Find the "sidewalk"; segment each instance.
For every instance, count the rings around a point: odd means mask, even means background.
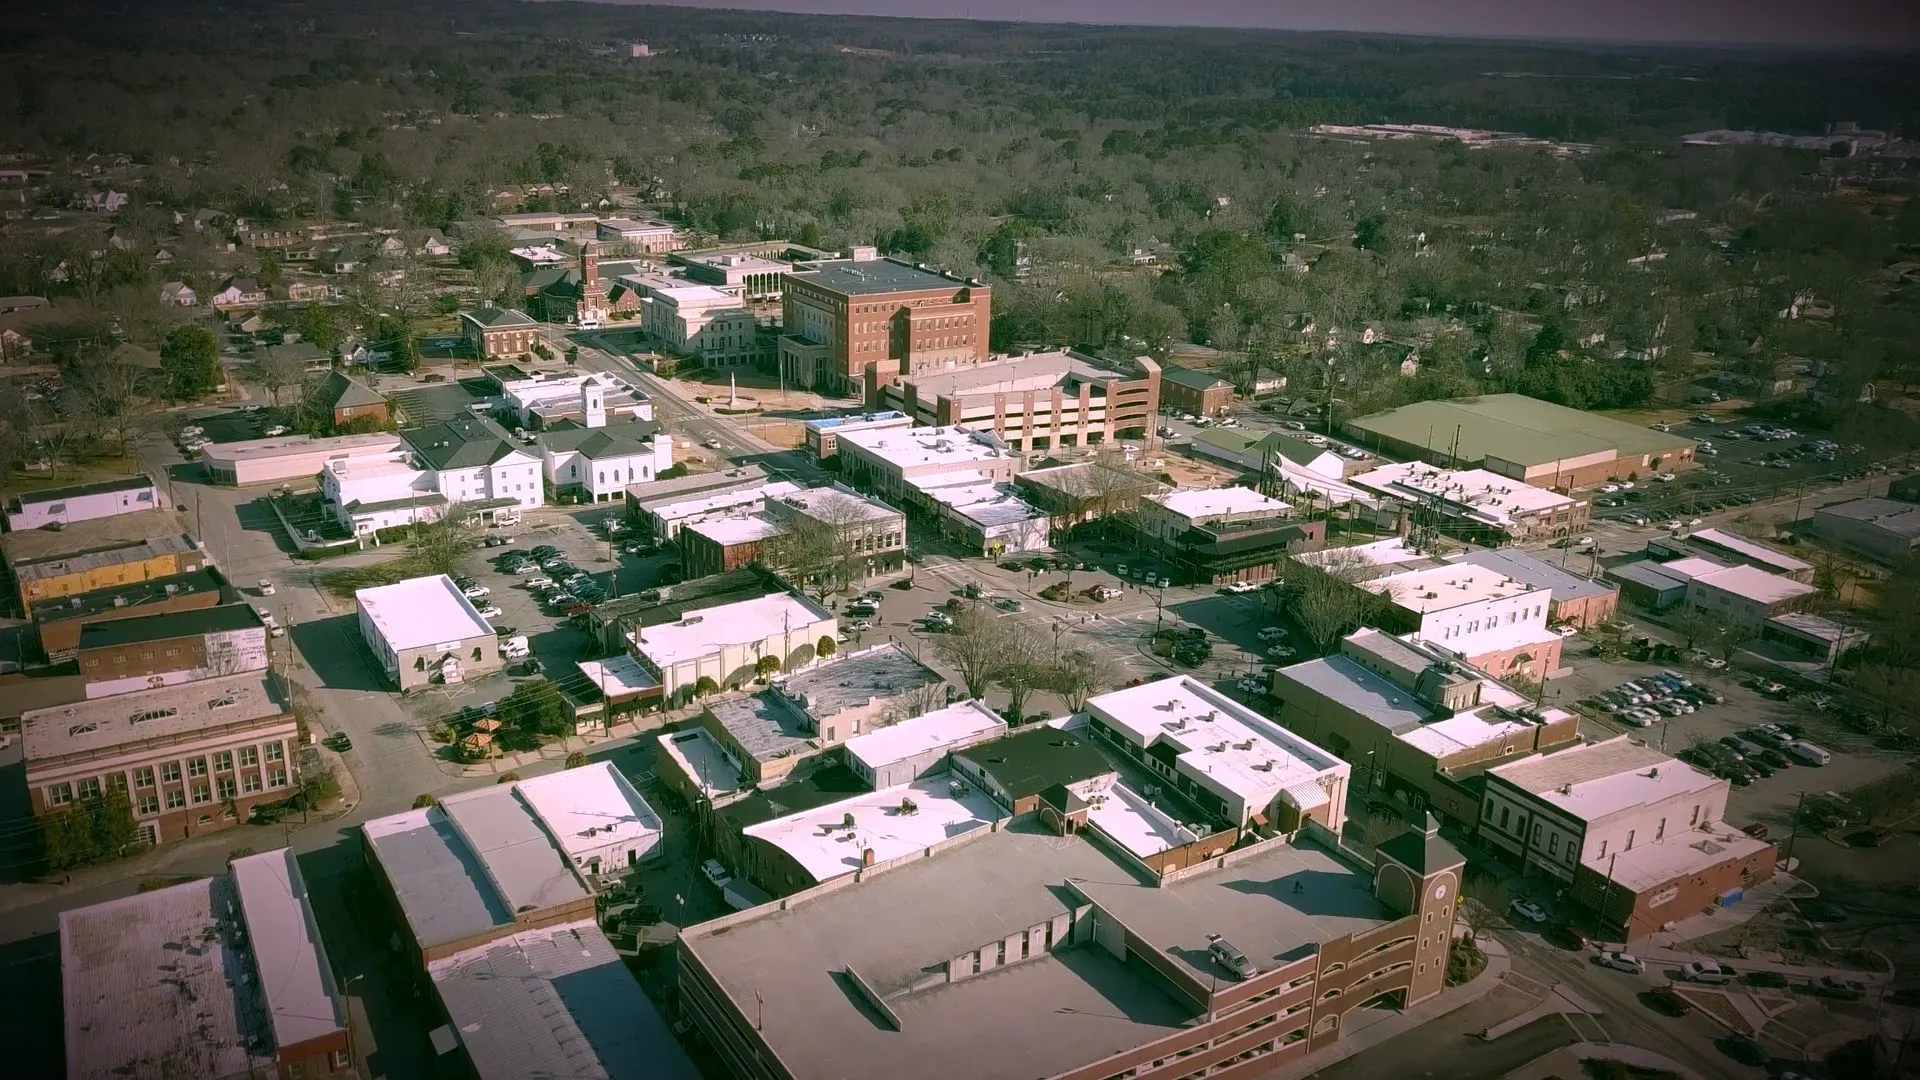
[[[1607,1044],[1575,1043],[1545,1055],[1505,1075],[1501,1080],[1546,1080],[1579,1073],[1578,1063],[1585,1059],[1611,1059],[1642,1069],[1669,1072],[1687,1080],[1699,1080],[1699,1074],[1674,1060],[1649,1050],[1625,1044]]]
[[[1504,981],[1511,968],[1511,959],[1504,945],[1490,935],[1482,934],[1475,937],[1487,959],[1487,965],[1480,975],[1467,984],[1447,988],[1413,1008],[1386,1015],[1381,1019],[1349,1033],[1328,1047],[1266,1075],[1265,1080],[1301,1080],[1350,1057],[1482,999]]]
[[[1765,970],[1806,979],[1829,977],[1845,981],[1854,981],[1871,984],[1891,982],[1895,975],[1891,972],[1876,972],[1840,967],[1795,965],[1758,959],[1740,959],[1729,963],[1737,971]],[[1649,945],[1635,950],[1634,954],[1651,965],[1660,964],[1681,965],[1706,959],[1719,959],[1702,954]]]
[[[1676,921],[1672,930],[1654,933],[1645,948],[1678,946],[1687,941],[1744,924],[1763,912],[1777,900],[1785,896],[1808,898],[1818,895],[1817,890],[1784,871],[1778,871],[1772,878],[1747,890],[1742,899],[1732,908],[1718,909],[1710,914],[1696,914]]]

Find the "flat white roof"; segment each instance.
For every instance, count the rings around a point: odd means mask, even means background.
[[[660,735],[657,740],[662,752],[674,760],[704,795],[711,800],[733,795],[745,789],[744,773],[739,763],[703,728],[696,728]]]
[[[713,286],[702,284],[690,284],[652,290],[652,295],[657,298],[668,300],[676,303],[725,302],[737,305],[741,303],[738,297]]]
[[[944,463],[958,466],[964,463],[1015,456],[996,438],[989,434],[969,431],[958,425],[945,427],[875,428],[842,432],[838,437],[842,447],[852,446],[887,461],[904,470]]]
[[[1144,859],[1173,848],[1197,841],[1199,836],[1153,805],[1149,800],[1122,784],[1116,784],[1095,798],[1088,812],[1089,819],[1101,832],[1139,858]]]
[[[1728,531],[1716,528],[1695,530],[1689,535],[1692,541],[1719,547],[1765,564],[1782,573],[1796,573],[1813,569],[1811,564]]]
[[[1768,605],[1785,602],[1817,592],[1817,587],[1752,566],[1743,565],[1697,576],[1694,580],[1697,585],[1719,590],[1759,603]]]
[[[316,439],[308,436],[294,435],[212,444],[204,448],[203,453],[208,459],[237,461],[260,460],[315,453],[374,454],[400,451],[406,447],[399,435],[388,433],[369,433]]]
[[[1666,562],[1656,562],[1655,566],[1662,572],[1677,579],[1689,581],[1694,578],[1709,575],[1729,568],[1727,564],[1704,557],[1695,556],[1678,559]]]
[[[1200,519],[1222,515],[1267,512],[1283,514],[1291,510],[1290,504],[1266,496],[1250,488],[1227,487],[1201,490],[1184,490],[1149,496],[1148,498],[1191,520]]]
[[[1347,769],[1346,764],[1328,752],[1186,675],[1179,675],[1097,696],[1087,701],[1087,711],[1125,734],[1141,748],[1163,741],[1179,750],[1177,761],[1195,779],[1243,799],[1252,810],[1263,806],[1282,791]]]
[[[1769,843],[1728,828],[1717,822],[1709,835],[1693,829],[1678,832],[1655,842],[1639,844],[1630,849],[1587,860],[1586,865],[1635,893],[1656,888],[1682,877],[1695,875],[1727,862],[1746,858],[1768,847]]]
[[[786,626],[796,633],[809,633],[820,622],[832,622],[834,617],[807,599],[787,594],[774,594],[688,613],[679,622],[641,627],[633,646],[661,669],[686,660],[709,656],[723,648],[763,641]]]
[[[716,493],[651,507],[647,512],[664,522],[682,521],[717,511],[754,504],[772,498],[779,498],[801,490],[799,485],[784,481],[777,481],[769,484]]]
[[[240,896],[242,911],[277,1047],[288,1047],[347,1029],[348,1021],[310,904],[309,892],[290,848],[233,859],[229,867]]]
[[[559,841],[529,804],[516,796],[516,786],[494,786],[443,797],[437,808],[484,871],[484,877],[508,910],[517,914],[561,906],[591,895],[571,860],[564,854]]]
[[[901,511],[884,503],[837,485],[824,485],[778,496],[778,500],[810,515],[816,515],[830,508],[837,514],[843,513],[849,517],[857,513],[864,520],[876,521],[902,517]]]
[[[1537,728],[1539,724],[1498,716],[1491,708],[1483,708],[1422,725],[1397,736],[1404,742],[1436,758],[1442,757],[1494,743]],[[1549,724],[1564,719],[1569,715],[1560,709],[1542,709],[1542,715]]]
[[[1349,563],[1355,566],[1389,567],[1430,561],[1433,556],[1409,547],[1403,538],[1395,537],[1384,540],[1343,547],[1331,547],[1294,556],[1296,560],[1317,566],[1323,566],[1338,563]]]
[[[1362,583],[1361,587],[1387,597],[1398,606],[1422,614],[1538,592],[1545,596],[1550,594],[1495,570],[1472,564],[1450,564],[1446,566],[1413,570],[1378,578]]]
[[[471,602],[447,575],[434,575],[356,591],[356,601],[390,647],[396,651],[464,641],[473,637],[493,637],[492,627],[479,614]]]
[[[871,849],[875,863],[884,863],[975,830],[989,828],[1000,815],[996,804],[983,792],[944,773],[909,784],[888,788],[749,827],[743,832],[783,850],[820,883],[861,869],[865,852]],[[911,800],[916,809],[910,813],[903,811],[903,800]],[[843,826],[849,814],[855,823],[851,831]],[[958,795],[951,785],[959,783]]]
[[[614,698],[638,694],[659,688],[660,684],[647,669],[630,656],[621,655],[600,660],[582,660],[578,665],[580,671],[605,697]]]
[[[1457,508],[1460,513],[1493,525],[1506,526],[1519,516],[1557,512],[1575,504],[1574,498],[1481,469],[1442,469],[1424,462],[1405,462],[1391,464],[1348,478],[1350,485],[1405,499],[1436,498]]]
[[[1701,792],[1729,783],[1703,773],[1661,751],[1620,736],[1610,740],[1580,746],[1495,767],[1488,772],[1579,820],[1591,823],[1637,807],[1661,802],[1680,795]]]
[[[924,490],[925,494],[948,507],[956,514],[985,529],[989,529],[1048,516],[1018,496],[1011,485],[992,483],[975,485],[960,485]]]
[[[872,771],[934,751],[966,746],[997,733],[1005,733],[1006,721],[976,700],[971,699],[846,740],[845,751]]]
[[[785,530],[775,521],[761,513],[716,517],[685,523],[683,531],[694,533],[723,546],[729,546],[761,540],[781,535]]]
[[[630,782],[610,763],[605,761],[521,781],[517,786],[520,797],[527,803],[568,856],[577,863],[608,846],[659,835],[664,830],[660,819]]]

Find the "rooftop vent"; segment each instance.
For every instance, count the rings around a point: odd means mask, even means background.
[[[1559,793],[1564,796],[1570,796],[1572,792],[1573,787],[1571,783],[1567,783],[1562,785],[1559,789]]]

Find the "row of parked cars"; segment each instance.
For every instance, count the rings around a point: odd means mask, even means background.
[[[1718,690],[1694,682],[1677,672],[1664,671],[1657,674],[1630,681],[1603,692],[1599,697],[1613,716],[1633,726],[1646,727],[1663,720],[1690,714],[1704,707],[1723,703],[1725,698]]]
[[[528,589],[547,608],[561,614],[576,615],[607,599],[604,589],[587,573],[574,567],[564,553],[550,545],[540,545],[525,553],[511,551],[496,557],[496,564],[502,572],[524,576]]]
[[[1798,724],[1763,724],[1742,731],[1738,736],[1731,735],[1690,748],[1679,755],[1682,760],[1728,780],[1736,786],[1746,786],[1756,779],[1771,777],[1775,773],[1796,765],[1815,767],[1824,766],[1832,760],[1830,752],[1804,739]]]

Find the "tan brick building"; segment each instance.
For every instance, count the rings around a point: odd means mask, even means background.
[[[254,806],[288,797],[297,781],[297,724],[269,673],[256,671],[33,710],[21,716],[27,784],[33,815],[44,818],[116,789],[126,792],[143,840],[157,844],[227,828],[246,821]]]
[[[887,374],[981,364],[989,358],[991,289],[975,281],[953,277],[898,260],[877,258],[866,248],[850,259],[806,263],[787,275],[782,295],[784,333],[779,342],[779,361],[785,377],[796,385],[845,394],[860,393],[870,364]]]
[[[35,612],[35,625],[44,657],[54,664],[71,658],[78,648],[83,628],[96,623],[160,614],[212,608],[223,600],[224,585],[212,569],[205,569],[65,598],[62,602],[44,605]]]

